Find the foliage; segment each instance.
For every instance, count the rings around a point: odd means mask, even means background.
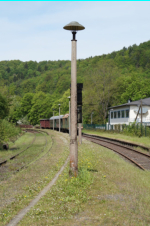
[[[70,89],[69,89],[63,94],[62,98],[59,99],[55,101],[52,107],[52,109],[55,109],[55,115],[59,115],[59,105],[57,104],[61,104],[60,107],[60,114],[64,114],[69,113],[69,101],[68,97],[70,96]]]
[[[150,136],[150,131],[149,127],[138,124],[135,122],[133,123],[131,123],[127,126],[124,125],[123,130],[123,134],[134,136],[139,136],[137,137],[146,136]]]
[[[88,131],[89,130],[95,132],[93,131],[97,131],[105,133],[118,133],[123,134],[129,136],[135,136],[139,137],[143,136],[147,137],[146,136],[150,137],[150,129],[149,127],[145,125],[141,125],[140,123],[133,122],[128,125],[124,124],[116,124],[109,130],[105,129],[107,128],[107,124],[95,125],[97,124],[84,124],[83,127],[85,128],[83,129]]]
[[[22,99],[21,102],[21,109],[23,116],[27,115],[30,111],[32,107],[32,101],[34,94],[32,93],[26,93]]]
[[[106,122],[107,114],[107,110],[112,99],[112,95],[114,94],[115,90],[115,84],[114,82],[117,77],[119,77],[118,68],[113,64],[115,63],[111,60],[107,60],[109,61],[102,63],[101,61],[99,65],[95,70],[89,72],[89,76],[85,82],[84,90],[83,94],[84,98],[84,106],[85,104],[84,110],[89,117],[88,116],[89,120],[85,121],[87,122],[91,121],[90,120],[90,116],[93,111],[94,113],[95,122]],[[92,106],[92,111],[91,109],[89,106]]]
[[[17,136],[21,131],[19,127],[15,127],[14,124],[11,123],[4,119],[5,120],[0,120],[0,143],[5,142],[6,142],[11,138]]]
[[[36,93],[33,98],[32,101],[32,106],[30,111],[28,115],[30,123],[34,125],[39,123],[40,118],[50,118],[50,117],[52,114],[52,109],[51,111],[52,104],[52,100],[50,94],[45,94],[45,93],[41,91],[37,93]]]
[[[94,110],[93,121],[95,123],[105,123],[108,117],[107,112],[107,107],[125,103],[129,100],[127,99],[136,100],[150,96],[150,49],[149,51],[150,41],[146,42],[142,43],[138,46],[134,44],[128,48],[124,47],[119,51],[114,51],[109,54],[100,56],[90,57],[86,59],[81,59],[77,60],[77,82],[79,83],[83,82],[83,97],[84,101],[83,112],[83,117],[84,123],[89,123],[91,114]],[[8,99],[8,104],[11,104],[9,117],[14,123],[20,118],[28,115],[31,123],[39,123],[38,121],[40,117],[48,117],[52,115],[52,109],[55,108],[58,113],[58,102],[63,103],[61,106],[61,110],[62,114],[68,112],[67,101],[63,96],[66,91],[70,89],[71,75],[71,61],[43,61],[38,63],[33,61],[26,62],[22,62],[18,60],[12,60],[10,61],[0,61],[0,81],[2,85],[0,88],[0,92],[4,98]],[[41,92],[45,94],[46,99],[45,103],[49,103],[47,111],[44,106],[44,101],[43,102],[38,101],[37,105],[32,103],[34,96],[38,96]],[[20,100],[16,105],[15,98],[19,99],[20,96]],[[43,107],[43,113],[40,108]]]
[[[6,117],[8,115],[9,111],[8,103],[5,97],[0,94],[0,119],[2,119]]]

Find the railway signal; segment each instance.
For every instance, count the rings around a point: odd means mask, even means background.
[[[78,155],[77,136],[77,75],[76,56],[76,42],[77,44],[76,35],[77,31],[79,31],[85,29],[85,27],[80,24],[79,23],[74,21],[75,22],[72,22],[63,27],[66,30],[68,30],[72,32],[73,37],[71,41],[72,41],[72,47],[71,66],[71,127],[70,146],[70,170],[69,172],[70,176],[75,176],[75,178],[78,174]]]

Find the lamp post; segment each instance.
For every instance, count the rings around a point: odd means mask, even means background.
[[[73,37],[71,41],[72,41],[72,46],[71,65],[71,126],[70,145],[70,169],[69,173],[71,177],[72,176],[74,175],[76,177],[78,173],[78,155],[77,136],[77,76],[76,57],[76,44],[77,40],[76,39],[76,35],[77,31],[85,29],[86,28],[77,22],[74,21],[70,23],[63,27],[66,30],[70,30],[72,33]]]
[[[70,135],[70,131],[71,133],[70,128],[70,117],[71,119],[70,114],[70,96],[68,97],[69,101],[69,137]]]
[[[54,129],[54,113],[55,109],[53,109],[53,131]]]
[[[60,131],[60,105],[62,104],[58,104],[59,106],[59,133]]]
[[[94,113],[93,111],[91,114],[91,125],[92,123],[92,116]]]

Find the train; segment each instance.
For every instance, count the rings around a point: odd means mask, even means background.
[[[59,131],[59,116],[54,116],[48,119],[40,119],[40,128],[45,129],[53,129],[53,121],[54,123],[54,130],[55,130]],[[64,114],[66,115],[60,115],[60,130],[62,132],[69,133],[69,114]]]

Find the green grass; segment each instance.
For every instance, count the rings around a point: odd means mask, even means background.
[[[106,132],[102,130],[96,130],[98,131],[92,130],[87,130],[85,129],[81,131],[84,133],[91,134],[107,137],[116,139],[121,140],[122,140],[135,143],[149,147],[150,147],[150,138],[148,137],[139,137],[135,136],[127,135],[122,134],[113,132],[114,133],[110,133],[106,131]]]
[[[150,219],[149,215],[150,211],[150,171],[143,171],[126,161],[115,153],[106,148],[102,147],[83,139],[83,144],[78,146],[79,154],[79,174],[77,178],[69,178],[68,174],[69,170],[69,164],[60,176],[56,183],[47,193],[27,214],[18,225],[23,226],[31,225],[32,226],[58,225],[62,226],[79,225],[106,225],[110,226],[114,225],[123,226],[121,225],[146,226],[150,225]],[[62,165],[68,154],[69,138],[67,134],[50,131],[53,136],[55,143],[50,155],[43,160],[26,171],[22,171],[22,174],[16,176],[11,182],[21,183],[22,191],[14,197],[14,201],[4,207],[1,212],[3,217],[2,225],[5,225],[20,209],[25,207],[55,175]],[[4,184],[4,188],[6,191],[9,187]]]
[[[18,138],[14,143],[10,142],[9,143],[9,149],[7,150],[0,150],[0,161],[7,159],[16,154],[20,152],[26,148],[26,147],[30,145],[34,138],[34,134],[30,133],[24,133],[24,135]]]
[[[42,156],[45,152],[47,135],[43,135],[43,133],[35,133],[35,135],[32,134],[32,133],[28,133],[24,135],[24,136],[28,144],[25,144],[21,142],[20,144],[20,139],[18,142],[20,145],[18,148],[19,150],[19,147],[24,151],[22,153],[21,150],[16,151],[16,153],[20,153],[17,157],[13,159],[8,161],[4,166],[1,174],[1,170],[0,172],[0,180],[8,179],[6,178],[12,176],[12,174],[23,167],[27,167],[27,166],[35,161]],[[23,140],[23,136],[22,138],[21,140]],[[32,138],[32,139],[29,138],[33,137]],[[21,146],[21,143],[23,144]],[[14,152],[13,156],[15,154]]]
[[[55,185],[28,213],[18,225],[20,226],[29,225],[66,225],[64,226],[77,225],[135,225],[140,226],[150,225],[150,220],[149,216],[150,208],[149,201],[150,203],[150,172],[140,170],[131,164],[127,162],[113,152],[88,141],[84,140],[83,144],[79,146],[79,173],[78,178],[68,178],[69,165],[64,171]]]
[[[47,142],[48,142],[46,147],[42,153],[48,153],[41,158],[34,162],[34,161],[30,164],[28,168],[22,170],[18,173],[9,178],[6,178],[6,180],[1,182],[0,191],[0,213],[1,211],[0,218],[0,225],[4,225],[9,222],[12,217],[16,215],[18,211],[25,207],[51,180],[60,168],[65,161],[69,153],[68,150],[68,145],[66,145],[66,134],[62,134],[64,142],[60,141],[60,135],[57,133],[53,133],[52,131],[48,131],[51,136],[47,136]],[[38,138],[36,141],[38,141],[38,144],[35,142],[32,148],[37,152],[40,150],[42,145],[45,141],[44,135],[37,134]],[[25,161],[27,156],[24,156]]]

